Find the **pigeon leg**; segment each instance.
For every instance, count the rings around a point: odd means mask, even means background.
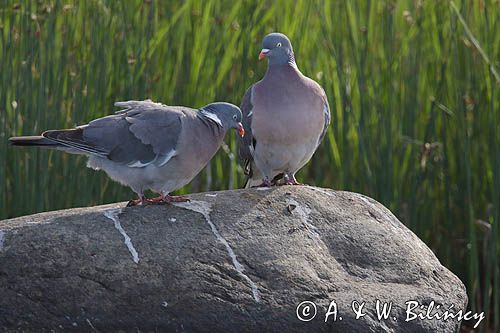
[[[140,205],[146,205],[148,200],[144,195],[143,193],[138,193],[139,198],[134,200],[135,199],[130,200],[127,204],[126,207],[130,207]]]
[[[182,196],[171,196],[167,193],[161,191],[159,196],[151,199],[147,199],[147,203],[150,204],[154,205],[158,205],[176,202],[185,202],[189,201],[189,199]]]
[[[162,194],[163,198],[163,201],[168,203],[183,202],[188,202],[191,201],[187,198],[183,196],[172,196],[168,194]]]
[[[162,195],[151,199],[147,199],[147,204],[158,205],[167,203],[168,202],[164,200],[164,196]]]
[[[294,175],[295,174],[285,174],[284,179],[285,180],[284,185],[303,185],[297,181]]]
[[[252,187],[271,187],[273,185],[267,176],[263,178],[263,182],[259,185],[255,186]]]
[[[165,195],[163,191],[155,191],[160,194],[159,196],[154,198],[149,199],[145,199],[147,200],[147,204],[156,205],[165,204],[166,202],[164,199]]]

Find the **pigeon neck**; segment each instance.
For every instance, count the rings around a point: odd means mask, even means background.
[[[208,110],[205,108],[201,108],[199,113],[198,111],[198,116],[207,127],[210,128],[213,133],[217,136],[224,135],[226,131],[226,130],[222,122],[216,113],[210,111],[212,110]]]
[[[287,58],[283,57],[275,58],[269,58],[269,68],[273,67],[286,66],[290,66],[294,68],[299,69],[298,68],[295,61],[294,53],[292,51],[288,56]]]
[[[285,79],[286,80],[291,79],[291,77],[301,76],[300,75],[300,71],[296,65],[297,64],[292,64],[286,63],[288,64],[278,65],[274,65],[268,66],[267,70],[264,76],[266,78],[272,78],[270,77],[276,78],[281,77],[284,75],[292,75]]]

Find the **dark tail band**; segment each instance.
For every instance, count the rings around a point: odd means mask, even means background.
[[[56,146],[60,145],[58,143],[46,138],[42,136],[22,136],[20,137],[13,137],[9,138],[10,145],[17,146]]]

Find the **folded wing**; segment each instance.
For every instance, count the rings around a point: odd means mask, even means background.
[[[182,127],[181,119],[184,115],[185,109],[178,107],[171,107],[149,101],[131,101],[115,103],[124,109],[116,113],[117,114],[97,119],[84,126],[69,130],[55,130],[43,132],[42,136],[63,146],[67,149],[82,153],[104,157],[117,163],[124,164],[130,167],[144,167],[153,163],[158,166],[162,166],[176,154],[175,150]]]

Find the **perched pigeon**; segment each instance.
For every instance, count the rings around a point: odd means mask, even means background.
[[[139,195],[139,199],[131,201],[131,205],[163,202],[186,201],[186,198],[170,196],[169,193],[187,184],[203,169],[219,148],[227,131],[231,128],[238,129],[240,136],[244,135],[240,108],[228,103],[211,103],[197,110],[185,107],[169,106],[147,100],[121,102],[114,104],[123,109],[115,114],[94,120],[87,124],[73,129],[45,131],[39,136],[11,137],[10,144],[18,146],[36,146],[61,150],[71,153],[89,155],[87,166],[96,170],[102,169],[114,180],[128,186]],[[144,192],[149,189],[162,195],[157,199],[145,199]]]
[[[283,178],[284,183],[290,185],[300,184],[295,180],[295,173],[309,161],[325,135],[330,121],[330,113],[327,98],[323,89],[314,81],[301,73],[296,64],[291,43],[286,35],[279,33],[271,33],[265,37],[259,59],[268,58],[269,62],[267,71],[263,79],[250,87],[244,95],[241,106],[243,117],[243,123],[246,133],[241,139],[239,150],[240,156],[245,162],[245,172],[248,176],[245,187],[274,185],[279,179]]]

